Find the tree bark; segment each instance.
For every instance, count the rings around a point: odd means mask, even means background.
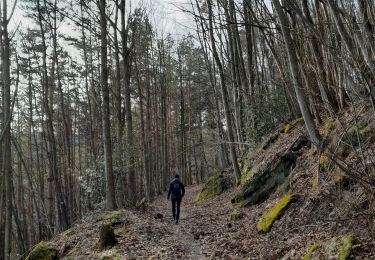
[[[112,148],[110,128],[111,127],[110,120],[109,92],[108,79],[107,56],[107,31],[106,8],[106,0],[100,0],[100,6],[99,4],[100,14],[100,28],[101,36],[100,34],[101,46],[101,79],[103,110],[102,114],[103,126],[103,132],[104,152],[105,164],[106,186],[106,210],[115,210],[117,207],[116,202],[114,180],[113,168],[112,153]]]
[[[213,19],[212,2],[211,0],[207,0],[208,12],[209,16],[208,21],[209,19],[209,29],[212,49],[213,55],[216,63],[218,67],[221,81],[221,87],[225,113],[225,117],[227,122],[227,128],[230,150],[230,152],[235,178],[240,179],[241,173],[238,165],[236,152],[234,141],[235,142],[231,115],[228,98],[228,92],[225,78],[224,71],[219,55],[217,51],[216,46],[213,28]]]
[[[307,129],[311,140],[314,145],[319,148],[321,147],[321,138],[318,132],[312,117],[309,111],[308,106],[305,95],[302,85],[300,77],[301,73],[298,62],[298,59],[294,44],[292,40],[291,35],[289,23],[286,16],[283,11],[281,6],[279,0],[273,0],[275,10],[280,21],[283,36],[287,50],[289,61],[290,69],[292,73],[293,77],[294,87],[300,109]]]

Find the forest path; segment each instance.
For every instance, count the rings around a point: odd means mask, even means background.
[[[165,237],[160,239],[166,241],[176,254],[176,258],[191,259],[205,259],[205,251],[203,246],[198,239],[200,235],[197,235],[196,228],[197,223],[195,221],[200,214],[201,207],[194,201],[197,194],[201,189],[201,186],[192,186],[186,188],[186,194],[182,201],[180,219],[179,224],[175,224],[172,217],[171,206],[171,201],[167,199],[165,194],[164,194],[156,199],[153,204],[154,209],[159,213],[163,215],[163,217],[158,224],[165,227],[167,231]]]
[[[228,215],[233,209],[230,203],[231,191],[227,191],[223,195],[204,202],[196,202],[195,198],[202,188],[201,184],[186,187],[186,192],[181,205],[181,214],[179,224],[174,223],[171,210],[171,201],[166,199],[168,194],[164,193],[155,198],[153,202],[138,210],[121,210],[120,216],[116,217],[119,211],[114,212],[102,212],[91,214],[86,217],[69,230],[61,233],[53,239],[52,243],[61,253],[61,259],[173,259],[192,259],[196,260],[209,258],[236,259],[243,259],[242,255],[246,254],[238,240],[244,236],[243,231],[248,233],[243,225],[227,222]],[[99,236],[98,231],[102,225],[108,223],[112,225],[117,238],[118,244],[108,250],[98,251],[97,247]]]

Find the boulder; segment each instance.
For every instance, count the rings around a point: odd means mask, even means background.
[[[58,256],[58,250],[54,248],[49,244],[43,241],[42,241],[38,244],[37,244],[26,258],[26,260],[52,260],[59,259]]]
[[[196,198],[196,201],[202,201],[211,199],[219,195],[229,188],[229,186],[225,178],[224,177],[223,173],[219,173],[210,177],[206,183],[205,184],[203,188],[199,193]]]

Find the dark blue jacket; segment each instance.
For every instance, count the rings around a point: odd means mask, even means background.
[[[184,186],[182,182],[177,178],[174,178],[170,184],[168,194],[168,200],[171,196],[171,199],[180,199],[184,196],[185,192]]]

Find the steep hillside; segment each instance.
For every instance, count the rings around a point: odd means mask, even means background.
[[[374,171],[372,160],[373,139],[375,131],[373,122],[360,117],[356,123],[348,114],[342,123],[337,120],[327,119],[320,131],[326,140],[326,151],[320,154],[311,146],[301,120],[297,120],[286,125],[265,139],[256,149],[247,152],[240,161],[243,176],[235,186],[230,169],[222,173],[214,174],[205,186],[188,186],[182,206],[182,214],[180,224],[176,225],[172,221],[169,202],[164,195],[157,197],[154,203],[145,205],[137,211],[123,210],[112,212],[99,212],[88,216],[69,230],[55,237],[52,241],[38,246],[30,259],[44,259],[36,257],[37,253],[45,253],[47,259],[59,258],[64,259],[202,259],[206,258],[239,259],[375,259],[375,244],[373,234],[374,223],[372,198]],[[112,247],[100,250],[99,234],[105,224],[113,228],[118,243]]]

